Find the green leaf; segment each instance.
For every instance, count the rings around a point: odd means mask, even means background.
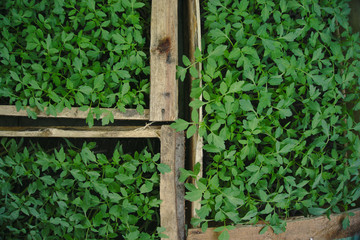
[[[103,90],[105,85],[104,78],[104,74],[101,74],[97,76],[94,81],[94,89],[99,90],[97,91],[101,91]]]
[[[269,39],[262,39],[262,42],[265,48],[271,51],[276,49],[275,48],[276,45],[274,41]]]
[[[178,132],[187,129],[190,124],[190,123],[182,119],[177,119],[175,122],[170,125],[170,126]]]
[[[241,99],[239,102],[240,102],[240,106],[242,110],[247,111],[254,111],[253,107],[250,101],[250,100]]]
[[[248,212],[247,213],[242,219],[245,220],[249,220],[254,217],[258,214],[257,210],[252,210]]]
[[[80,59],[77,57],[75,57],[73,61],[73,65],[78,72],[81,72],[82,67],[82,63],[81,59]]]
[[[114,116],[112,112],[108,111],[109,112],[105,113],[104,117],[102,119],[102,123],[103,127],[104,125],[108,125],[111,121],[112,124],[114,121]]]
[[[285,154],[290,152],[294,150],[294,148],[296,145],[297,144],[290,143],[286,145],[279,151],[279,153]]]
[[[221,81],[220,88],[220,92],[223,96],[224,95],[226,94],[228,89],[226,83],[222,82]]]
[[[283,13],[287,11],[287,1],[285,0],[280,0],[280,8],[282,13],[283,11]]]
[[[208,152],[211,153],[216,153],[221,151],[221,148],[218,147],[213,144],[208,144],[204,145],[203,149]]]
[[[189,138],[193,136],[196,132],[197,131],[197,127],[196,125],[192,125],[187,129],[186,136],[188,138]]]
[[[202,100],[196,99],[192,101],[191,101],[189,105],[191,107],[195,109],[197,109],[201,107],[207,103],[200,101]]]
[[[251,165],[246,167],[247,170],[251,172],[255,172],[259,171],[260,167],[256,165],[252,164]]]
[[[21,82],[21,81],[17,73],[12,71],[8,71],[10,72],[10,75],[15,81],[20,82]]]
[[[197,70],[195,66],[191,66],[189,70],[190,73],[193,78],[198,78],[199,76],[198,70]]]
[[[97,161],[96,162],[96,158],[95,154],[88,148],[86,147],[82,149],[80,154],[83,160],[84,161],[86,162],[91,161],[96,163]]]
[[[190,66],[191,64],[191,63],[187,56],[183,55],[182,57],[183,63],[185,66]]]
[[[180,66],[176,66],[177,72],[176,71],[177,78],[181,80],[181,81],[185,81],[184,80],[186,76],[187,70],[187,68],[184,68]]]
[[[190,97],[193,98],[198,98],[200,97],[203,90],[201,87],[197,87],[199,88],[192,88],[191,91]]]
[[[93,89],[91,87],[87,86],[80,86],[79,89],[79,91],[87,95],[90,95],[92,93]]]
[[[121,94],[123,96],[129,92],[130,91],[130,87],[129,83],[126,82],[122,87]]]
[[[37,82],[34,80],[30,80],[30,84],[33,88],[38,90],[41,89]]]
[[[81,182],[86,180],[85,176],[79,171],[81,170],[76,169],[72,169],[74,170],[70,170],[70,172],[76,180],[81,181]]]
[[[171,172],[171,170],[170,166],[169,166],[165,164],[161,163],[157,165],[157,168],[160,173],[164,174],[170,172]]]
[[[269,228],[268,224],[267,226],[263,227],[259,233],[261,235],[267,232]]]
[[[328,209],[318,208],[309,208],[308,210],[311,215],[315,215],[316,216],[324,214],[327,210]]]
[[[89,31],[95,28],[96,24],[94,21],[88,21],[85,26],[84,31]]]
[[[319,60],[317,59],[321,59],[323,54],[322,55],[322,50],[323,49],[319,48],[314,51],[312,61]]]
[[[87,3],[88,8],[93,11],[95,11],[95,0],[88,0]]]
[[[44,72],[44,71],[43,67],[39,64],[33,63],[35,64],[31,64],[33,65],[31,66],[34,71],[38,73],[40,73]]]
[[[52,90],[49,94],[49,96],[53,101],[57,103],[61,102],[61,98],[53,91]]]
[[[241,50],[238,48],[234,48],[230,53],[228,57],[230,60],[238,60],[241,55]]]
[[[292,42],[301,34],[303,30],[302,29],[298,29],[294,32],[291,32],[282,37],[284,39],[287,41]]]
[[[109,214],[118,218],[122,217],[121,216],[122,211],[121,206],[117,205],[114,205],[110,208],[109,213]]]
[[[146,181],[145,184],[143,184],[140,188],[140,192],[143,193],[147,193],[152,191],[153,190],[153,186],[154,184],[152,182]]]
[[[244,76],[249,79],[253,81],[254,81],[255,75],[255,71],[252,67],[250,68],[245,68],[244,71]]]
[[[102,183],[96,182],[97,181],[93,182],[94,189],[105,198],[108,196],[109,192],[106,185]]]
[[[185,198],[185,199],[190,201],[193,202],[198,200],[202,197],[202,193],[203,193],[201,190],[197,189],[186,193]]]
[[[251,176],[248,182],[249,185],[253,184],[257,184],[259,180],[260,180],[262,176],[261,172],[258,171],[256,172],[252,175]]]
[[[37,119],[37,114],[29,108],[26,108],[27,115],[30,117],[28,118]]]
[[[213,134],[212,135],[213,139],[213,143],[217,148],[221,149],[225,149],[225,142],[223,138],[217,135]]]
[[[229,89],[228,93],[236,93],[241,91],[242,87],[244,84],[244,82],[240,81],[242,82],[236,82],[231,85]]]
[[[42,176],[40,179],[47,185],[51,185],[55,183],[55,181],[51,176],[47,175],[48,176]]]
[[[350,223],[349,216],[347,215],[342,222],[342,229],[345,230],[350,226]]]
[[[218,239],[221,240],[229,240],[230,239],[230,235],[228,231],[229,230],[225,230],[219,235]]]
[[[223,55],[225,50],[227,49],[227,46],[225,45],[220,45],[216,47],[215,50],[210,53],[210,55],[212,55],[216,57]]]

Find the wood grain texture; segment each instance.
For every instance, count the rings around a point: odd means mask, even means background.
[[[184,135],[182,132],[178,133],[168,126],[162,126],[161,131],[161,162],[170,166],[172,172],[161,174],[160,181],[160,198],[162,201],[160,208],[161,226],[166,228],[165,234],[172,240],[180,240],[185,239],[185,224],[184,201],[184,185],[178,182],[179,168],[184,166],[185,144]]]
[[[346,214],[335,214],[331,215],[330,220],[325,216],[306,218],[300,218],[289,220],[287,222],[286,232],[276,235],[270,229],[264,234],[260,236],[259,232],[265,225],[257,225],[253,226],[243,225],[239,225],[236,229],[229,231],[231,240],[304,240],[308,240],[312,238],[314,240],[331,240],[353,236],[357,233],[360,233],[360,208],[352,211],[356,214],[350,217],[350,227],[345,230],[342,229],[342,221]],[[220,233],[214,232],[214,228],[210,228],[203,234],[200,229],[189,229],[187,240],[216,240]]]
[[[178,60],[178,0],[152,0],[151,27],[150,54],[150,66],[151,70],[150,77],[150,121],[173,121],[177,119],[178,113],[178,85],[176,77],[176,67]]]
[[[44,112],[41,112],[37,110],[31,109],[36,112],[38,117],[45,118],[65,118],[82,119],[86,119],[89,111],[82,111],[77,107],[70,108],[72,109],[65,108],[62,112],[57,114],[57,116],[48,115]],[[121,112],[118,110],[110,108],[103,108],[113,113],[115,120],[149,120],[149,109],[145,109],[143,115],[141,115],[134,109],[127,109],[125,113]],[[15,106],[9,105],[0,105],[0,115],[5,116],[28,116],[26,110],[17,111]]]
[[[189,42],[190,40],[189,49],[189,58],[192,63],[196,62],[195,61],[195,52],[196,48],[201,49],[201,33],[200,10],[200,5],[199,0],[188,0],[188,7],[189,19],[188,17],[189,27],[188,31],[189,33]],[[201,170],[197,178],[202,178],[203,154],[203,139],[199,135],[197,131],[190,140],[190,164],[192,169],[196,163],[200,163],[201,167]],[[196,201],[191,204],[191,217],[197,217],[196,209],[200,209],[201,205],[200,203],[201,199]],[[197,69],[199,74],[198,78],[201,79],[201,71],[202,67],[201,62],[195,65]],[[199,114],[199,122],[201,122],[203,118],[202,108],[199,108],[198,112]],[[190,86],[194,79],[191,75]],[[199,100],[202,100],[202,96],[200,96]]]
[[[118,127],[91,127],[93,128],[85,127],[0,127],[0,136],[5,137],[55,137],[78,138],[160,138],[161,131],[160,127],[146,126],[120,126]]]
[[[175,179],[174,179],[176,187],[176,194],[177,220],[179,228],[178,227],[179,239],[181,240],[185,239],[185,190],[184,183],[179,181],[180,175],[180,168],[185,168],[185,139],[184,132],[177,132],[176,135],[176,140],[175,145],[176,149],[175,158]]]

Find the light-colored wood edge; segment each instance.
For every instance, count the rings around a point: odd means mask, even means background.
[[[298,240],[307,240],[311,239],[318,240],[329,240],[349,237],[353,236],[357,233],[360,233],[360,208],[350,211],[356,214],[354,216],[350,216],[350,226],[345,230],[342,229],[342,222],[346,215],[345,213],[341,214],[334,214],[330,216],[330,220],[325,216],[306,218],[295,218],[291,220],[287,220],[286,232],[276,235],[272,230],[268,230],[265,234],[260,235],[259,233],[264,226],[265,225],[257,225],[253,226],[245,225],[238,225],[236,229],[229,231],[230,236],[230,240]],[[187,240],[216,240],[220,234],[220,232],[214,232],[214,228],[210,228],[204,233],[202,233],[201,229],[189,229]]]
[[[178,60],[178,0],[152,0],[151,23],[150,56],[150,121],[174,121],[178,116],[178,83],[176,77],[176,67]]]
[[[184,185],[178,181],[180,169],[184,167],[185,149],[185,141],[183,132],[176,133],[170,126],[163,125],[161,129],[161,163],[167,164],[171,168],[171,172],[161,174],[160,181],[160,198],[162,202],[160,206],[160,210],[161,226],[166,228],[165,234],[172,240],[181,240],[185,239],[185,220]]]
[[[81,111],[78,107],[72,107],[71,109],[65,108],[62,112],[57,114],[57,116],[48,115],[44,112],[41,112],[35,109],[31,109],[36,112],[38,117],[45,118],[65,118],[82,119],[86,119],[90,110],[85,111]],[[141,115],[134,109],[127,109],[125,113],[118,111],[120,110],[109,108],[102,108],[102,110],[106,110],[112,112],[115,120],[149,120],[149,109],[145,109],[143,115]],[[5,116],[28,116],[26,110],[17,111],[16,107],[11,105],[0,105],[0,115]],[[106,114],[106,113],[101,116],[102,119]]]
[[[117,126],[115,127],[91,127],[93,128],[85,127],[0,127],[0,136],[3,137],[55,137],[78,138],[160,138],[161,131],[160,127],[146,126]]]
[[[201,49],[201,33],[200,10],[200,5],[199,0],[188,0],[189,24],[189,37],[190,41],[189,50],[189,58],[192,63],[196,62],[195,61],[195,51],[197,48]],[[200,163],[200,172],[197,178],[201,178],[203,170],[203,138],[199,136],[198,131],[190,140],[190,151],[191,167],[194,168],[195,164]],[[197,217],[196,209],[200,209],[201,205],[200,203],[201,199],[191,204],[191,217]],[[201,74],[202,66],[200,62],[195,66],[199,73],[198,77],[200,80],[202,76]],[[202,108],[199,108],[199,122],[203,121],[203,115]],[[195,80],[191,76],[191,81]],[[202,96],[200,96],[199,100],[202,100]],[[201,81],[199,86],[202,86]]]

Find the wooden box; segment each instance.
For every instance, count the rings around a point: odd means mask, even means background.
[[[140,115],[135,109],[127,109],[126,114],[114,109],[106,109],[113,113],[115,120],[139,120],[162,121],[174,121],[178,116],[178,83],[176,77],[176,67],[178,60],[178,0],[151,0],[151,11],[150,56],[150,104],[149,109],[145,109],[144,114]],[[76,106],[71,109],[66,109],[62,112],[57,114],[56,118],[76,118],[85,119],[89,111],[81,111]],[[9,105],[0,105],[0,115],[7,116],[27,116],[26,110],[17,111],[15,106]],[[38,117],[54,117],[38,111],[34,110],[38,115]]]
[[[260,232],[265,225],[261,224],[253,225],[237,225],[235,230],[229,230],[230,240],[261,240],[265,239],[270,240],[297,240],[304,239],[323,240],[344,238],[352,236],[360,233],[360,209],[351,210],[355,215],[349,217],[350,221],[350,226],[345,230],[342,229],[342,221],[345,217],[347,213],[339,214],[334,214],[330,215],[330,219],[325,216],[305,218],[306,217],[288,218],[287,223],[286,232],[276,235],[273,231],[269,230],[264,234],[260,236]],[[187,32],[189,40],[189,44],[187,53],[190,60],[193,64],[195,61],[195,52],[196,48],[201,49],[201,31],[200,4],[200,0],[187,0]],[[202,178],[203,158],[203,139],[196,133],[190,140],[189,166],[192,168],[196,163],[201,163],[201,169],[198,178]],[[204,234],[200,228],[193,228],[189,223],[189,228],[187,232],[187,240],[216,240],[222,232],[214,232],[215,228],[208,228]],[[187,212],[187,221],[198,215],[195,210],[201,208],[200,200],[192,202]],[[199,72],[199,78],[201,78],[201,64],[197,64],[196,68]],[[202,121],[202,111],[200,107],[199,112],[199,121]],[[194,78],[190,77],[190,83]]]
[[[38,127],[0,127],[0,137],[21,137],[32,138],[36,137],[53,138],[131,138],[151,138],[160,139],[160,146],[161,163],[167,164],[171,168],[171,172],[160,175],[160,198],[162,202],[160,206],[160,222],[162,227],[166,228],[165,234],[171,239],[181,240],[185,238],[184,190],[183,184],[178,182],[179,174],[179,169],[184,167],[185,149],[184,136],[183,132],[176,133],[173,129],[166,125],[159,127],[152,127],[148,126],[142,127],[94,127],[90,130],[86,127],[48,127],[44,128]]]

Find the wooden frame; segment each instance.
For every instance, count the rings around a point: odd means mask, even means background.
[[[127,109],[125,114],[117,110],[102,108],[112,112],[115,120],[134,120],[167,121],[173,121],[177,119],[178,115],[178,83],[176,79],[176,68],[178,56],[178,0],[152,0],[151,13],[150,60],[150,109],[145,109],[145,113],[141,115],[137,113],[135,109]],[[86,119],[88,111],[81,111],[76,106],[71,109],[66,109],[62,112],[57,114],[56,118],[75,118]],[[7,116],[27,116],[27,112],[23,110],[18,112],[14,106],[10,105],[0,105],[0,115]],[[38,117],[56,117],[47,115],[45,112],[34,111],[38,113]]]
[[[184,167],[185,149],[185,141],[183,132],[176,133],[170,126],[164,125],[160,127],[143,126],[133,127],[93,127],[91,130],[87,127],[0,127],[0,137],[49,137],[56,138],[60,137],[73,138],[156,138],[160,139],[161,147],[160,152],[161,158],[161,162],[170,166],[171,172],[160,175],[160,199],[164,201],[160,204],[160,216],[161,226],[167,229],[164,233],[169,236],[169,239],[180,240],[185,238],[184,188],[184,185],[178,181],[179,173],[179,169]]]
[[[334,214],[330,216],[330,220],[325,216],[306,218],[303,217],[299,218],[294,218],[287,220],[286,232],[277,235],[270,230],[268,230],[265,234],[261,235],[259,233],[265,225],[256,225],[252,226],[246,225],[238,225],[236,229],[229,231],[230,236],[230,240],[261,240],[265,239],[270,240],[297,240],[299,239],[328,240],[344,238],[352,236],[360,232],[360,208],[352,211],[355,215],[349,217],[350,221],[350,226],[345,230],[342,229],[342,221],[346,215],[345,213],[341,214]],[[204,233],[202,233],[201,229],[190,229],[188,233],[188,240],[213,240],[217,239],[221,232],[215,232],[214,228],[210,228]]]
[[[230,239],[235,240],[261,240],[265,239],[288,240],[306,239],[323,240],[348,237],[360,232],[360,208],[352,211],[355,215],[350,217],[350,226],[347,230],[342,230],[342,221],[346,215],[345,213],[341,214],[332,214],[329,219],[325,216],[305,218],[306,217],[296,218],[291,218],[287,220],[286,232],[276,235],[272,230],[268,230],[263,236],[259,234],[261,230],[265,225],[237,225],[236,229],[229,231],[230,235]],[[201,48],[201,36],[200,13],[200,0],[187,0],[188,22],[189,48],[188,55],[191,62],[195,62],[195,52],[196,48]],[[191,168],[198,162],[201,166],[201,171],[197,178],[202,177],[203,155],[202,149],[203,143],[202,138],[196,133],[190,142],[190,154],[189,164]],[[187,240],[216,240],[222,232],[214,232],[215,228],[208,228],[204,234],[200,228],[190,228],[187,233]],[[196,209],[200,209],[201,205],[199,200],[191,203],[190,217],[197,217]],[[199,71],[199,78],[201,78],[201,65],[196,66]],[[201,107],[199,110],[199,121],[203,120],[202,119]],[[191,77],[190,81],[194,80]]]

